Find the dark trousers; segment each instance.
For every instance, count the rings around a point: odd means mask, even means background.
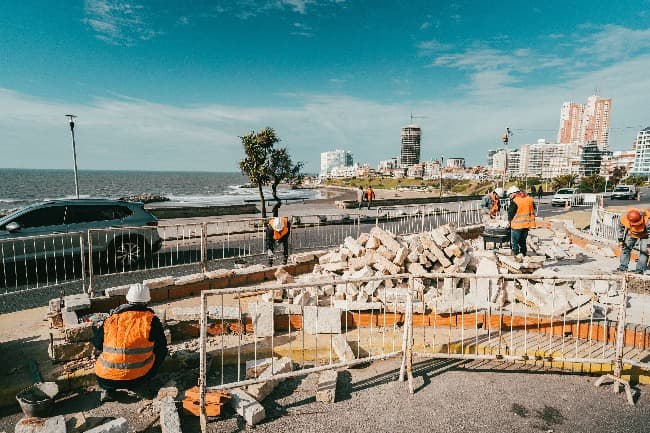
[[[267,227],[266,240],[266,249],[272,251],[270,252],[275,252],[275,247],[276,243],[280,243],[283,247],[283,251],[284,263],[286,264],[288,259],[289,251],[289,232],[283,237],[276,241],[273,237],[273,230]],[[273,263],[272,262],[272,258],[269,258],[269,262]]]
[[[513,254],[517,255],[521,253],[525,256],[527,252],[526,242],[529,230],[530,229],[511,229],[511,247]]]
[[[156,375],[159,368],[162,364],[165,358],[164,356],[157,356],[151,369],[147,374],[139,378],[131,380],[116,380],[106,379],[96,376],[99,387],[105,390],[112,391],[119,389],[124,389],[136,392],[141,391],[149,384],[152,378]]]

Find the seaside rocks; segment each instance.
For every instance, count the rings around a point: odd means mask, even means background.
[[[144,203],[161,202],[170,201],[170,199],[166,197],[158,195],[152,194],[141,194],[135,195],[130,196],[122,197],[118,200],[133,202],[140,202]]]

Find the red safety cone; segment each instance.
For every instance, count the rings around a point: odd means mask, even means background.
[[[565,203],[564,209],[570,209],[571,206],[570,205],[569,200],[566,200]]]

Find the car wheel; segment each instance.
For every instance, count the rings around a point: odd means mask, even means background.
[[[117,271],[134,269],[144,262],[146,255],[146,249],[144,240],[141,236],[132,235],[121,237],[116,239],[109,249],[108,253],[109,261],[114,266]]]

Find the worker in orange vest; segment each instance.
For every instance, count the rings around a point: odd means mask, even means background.
[[[510,223],[511,233],[511,248],[518,262],[526,255],[527,251],[526,241],[528,236],[529,229],[536,227],[535,216],[535,206],[533,198],[524,193],[516,186],[512,186],[507,190],[507,194],[510,199],[508,210],[508,219]]]
[[[648,256],[647,250],[649,243],[648,239],[650,231],[650,215],[648,211],[631,208],[624,215],[620,217],[617,234],[619,245],[622,250],[620,258],[620,263],[616,271],[627,272],[630,259],[631,251],[638,242],[639,256],[637,261],[635,273],[639,274],[643,274],[647,268]]]
[[[372,202],[375,198],[375,193],[371,186],[368,186],[368,188],[366,191],[366,199],[368,203],[367,209],[370,209]]]
[[[266,246],[269,266],[273,266],[274,256],[274,252],[276,243],[281,243],[283,247],[283,264],[286,265],[288,260],[289,251],[290,225],[290,220],[286,217],[278,217],[277,211],[274,211],[274,217],[269,220],[266,229]]]
[[[122,305],[112,311],[110,315],[98,328],[94,328],[93,345],[102,352],[95,363],[95,372],[98,384],[101,389],[100,402],[115,400],[115,390],[125,389],[142,393],[142,388],[148,386],[167,355],[167,346],[162,324],[152,309],[146,306],[151,298],[149,288],[142,284],[132,284],[126,295],[127,304]]]

